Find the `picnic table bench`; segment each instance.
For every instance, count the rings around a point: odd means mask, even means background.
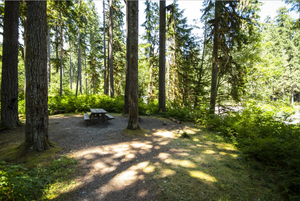
[[[84,113],[84,119],[87,123],[87,126],[89,122],[94,122],[99,120],[102,119],[102,122],[107,122],[105,121],[114,119],[114,117],[108,114],[107,113],[104,109],[95,108],[91,108],[93,109],[89,109],[91,110],[91,114],[89,116],[88,113]]]

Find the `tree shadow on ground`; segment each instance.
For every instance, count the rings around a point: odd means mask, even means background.
[[[135,137],[122,135],[122,130],[127,126],[127,118],[116,114],[115,120],[105,124],[94,125],[86,127],[81,117],[74,117],[71,122],[65,124],[57,134],[52,138],[65,148],[63,153],[72,156],[80,161],[80,165],[74,179],[77,185],[68,191],[58,195],[55,200],[178,200],[280,200],[259,174],[254,172],[247,167],[247,163],[239,157],[240,153],[229,144],[210,139],[207,133],[198,129],[168,121],[166,126],[162,124],[165,120],[144,116],[140,126],[150,131],[147,135]],[[190,133],[191,139],[180,138],[180,133],[184,130]],[[55,118],[51,121],[70,121],[70,118]],[[55,128],[50,131],[55,133]]]

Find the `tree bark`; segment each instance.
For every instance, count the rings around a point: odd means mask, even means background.
[[[76,91],[76,96],[77,98],[78,90],[78,86],[79,88],[79,93],[82,94],[82,90],[81,75],[81,54],[80,41],[81,43],[80,36],[80,27],[78,24],[78,72],[77,76]],[[80,0],[78,1],[78,5],[80,8]]]
[[[62,64],[63,56],[63,36],[62,25],[62,21],[61,10],[59,14],[60,16],[60,22],[59,26],[60,38],[60,96],[62,96],[62,86],[63,78],[62,80],[63,76],[63,62]]]
[[[72,90],[72,67],[71,52],[72,48],[71,43],[71,41],[69,41],[70,50],[69,61],[70,71],[69,75],[70,73],[69,78],[70,86],[70,90]]]
[[[51,79],[51,53],[50,38],[50,33],[49,22],[48,24],[47,39],[47,58],[48,74],[48,87],[50,87]]]
[[[204,36],[203,42],[204,40],[203,47],[202,56],[200,70],[199,68],[198,81],[196,86],[196,90],[200,90],[199,89],[201,85],[203,72],[203,68],[205,55],[206,43],[206,34],[207,36],[206,31],[206,27],[207,23],[205,20]],[[196,109],[198,105],[198,98],[199,94],[197,91],[195,94],[194,109]]]
[[[32,151],[42,151],[49,148],[50,144],[48,138],[48,97],[47,74],[47,1],[27,1],[27,34],[25,42],[27,46],[26,51],[26,61],[25,65],[26,77],[26,112],[25,142],[25,148],[27,152]]]
[[[113,68],[113,6],[112,0],[110,0],[110,15],[109,22],[110,20],[109,27],[109,60],[110,78],[110,95],[112,99],[114,96],[114,85]]]
[[[3,126],[8,127],[15,127],[19,125],[18,110],[18,36],[19,14],[19,1],[5,1],[4,29],[3,40],[3,47],[2,70],[1,98],[1,119]]]
[[[129,28],[130,16],[129,5],[127,5],[131,3],[127,0],[126,7],[126,52],[126,81],[125,88],[124,105],[124,114],[129,114],[129,100],[130,82],[130,43],[131,45],[130,40],[129,33],[130,35]]]
[[[160,1],[160,18],[159,37],[159,112],[164,112],[166,111],[166,107],[165,86],[165,44],[166,24],[166,1]]]
[[[105,1],[103,0],[103,36],[104,52],[104,94],[108,94],[107,78],[107,74],[106,59],[106,38],[105,34],[106,36],[105,25]]]
[[[130,39],[130,82],[129,103],[129,117],[127,129],[134,130],[139,129],[139,114],[138,93],[138,1],[127,1],[127,5],[129,9],[129,13],[130,19],[128,25],[130,28],[129,32],[131,33],[129,35]]]
[[[216,1],[215,4],[215,19],[214,30],[213,49],[213,53],[212,72],[211,87],[210,106],[210,114],[215,114],[215,110],[217,94],[218,73],[218,50],[219,32],[219,11],[220,3],[222,2]]]
[[[85,60],[85,80],[86,90],[86,94],[88,94],[88,89],[87,76],[87,63],[86,59],[87,61],[86,57],[87,57],[86,53],[86,49],[84,50]]]
[[[152,73],[153,75],[153,67],[152,69],[153,62],[152,64],[150,60],[149,71],[149,78],[148,93],[148,104],[151,102],[152,98],[153,82],[153,78]]]

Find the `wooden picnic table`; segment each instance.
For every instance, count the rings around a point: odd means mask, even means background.
[[[105,114],[107,114],[107,113],[104,109],[98,108],[92,108],[90,109],[91,113],[90,118],[92,122],[97,119],[98,121],[101,117],[103,122],[105,122],[106,121]]]
[[[108,114],[107,113],[104,109],[100,108],[92,108],[90,109],[91,113],[89,116],[87,113],[84,113],[84,119],[87,123],[88,126],[88,122],[94,122],[99,120],[102,119],[102,122],[106,122],[108,120],[114,119],[114,117]]]

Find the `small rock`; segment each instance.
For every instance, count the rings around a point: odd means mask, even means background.
[[[162,125],[166,125],[166,124],[165,120],[162,124]]]

